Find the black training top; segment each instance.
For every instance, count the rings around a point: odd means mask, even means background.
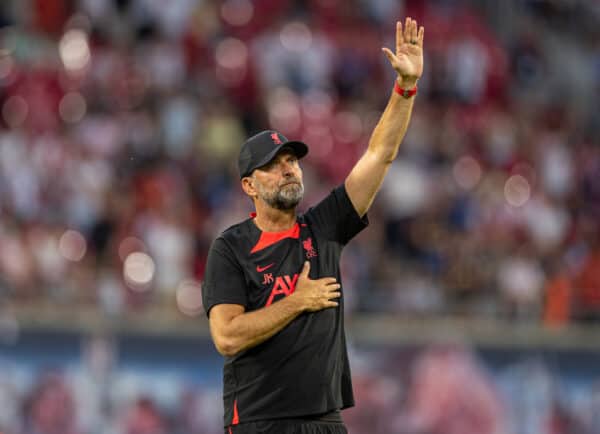
[[[303,313],[271,338],[260,344],[225,360],[223,378],[224,421],[226,426],[250,421],[321,414],[336,409],[343,409],[354,405],[350,372],[345,341],[342,286],[342,297],[338,307]],[[298,217],[295,226],[287,231],[275,233],[261,232],[250,218],[227,229],[213,243],[209,252],[203,287],[203,303],[208,315],[213,306],[224,303],[243,305],[248,312],[268,306],[293,292],[304,261],[310,260],[310,279],[335,276],[341,284],[339,261],[343,246],[369,223],[366,216],[361,219],[347,196],[344,186],[339,186],[317,205]]]

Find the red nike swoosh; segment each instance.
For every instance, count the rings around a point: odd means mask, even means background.
[[[256,268],[257,272],[262,272],[268,269],[274,265],[276,264],[274,263],[272,263],[268,265],[263,267],[257,266]]]

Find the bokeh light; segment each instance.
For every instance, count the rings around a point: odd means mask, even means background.
[[[154,277],[155,271],[155,264],[153,259],[148,254],[140,252],[134,252],[127,256],[124,263],[123,270],[124,277],[126,282],[131,289],[139,291],[143,291],[147,290]]]
[[[202,297],[201,284],[193,279],[188,279],[181,282],[178,286],[176,293],[176,300],[178,309],[187,316],[199,316],[203,311]]]
[[[302,100],[302,109],[304,117],[311,123],[323,123],[321,124],[329,123],[333,108],[333,99],[328,93],[317,90],[312,90],[305,95]]]
[[[523,205],[528,201],[530,197],[531,191],[530,185],[526,178],[520,175],[514,175],[509,177],[505,184],[504,189],[504,193],[506,201],[512,206],[519,207]]]
[[[84,258],[87,248],[87,243],[85,237],[80,232],[73,230],[66,230],[60,238],[58,245],[59,253],[66,259],[73,262],[77,262]]]
[[[363,124],[361,118],[356,113],[343,111],[336,114],[334,120],[334,126],[333,133],[336,139],[344,143],[351,143],[359,140],[363,134]]]
[[[288,51],[301,52],[308,50],[312,43],[312,33],[306,24],[299,22],[292,22],[285,25],[281,31],[280,38],[282,44]]]
[[[216,52],[216,60],[218,65],[224,68],[230,69],[237,68],[244,66],[247,60],[248,52],[246,45],[241,40],[233,38],[226,38],[217,45]]]
[[[66,32],[59,43],[59,53],[64,66],[69,72],[77,72],[84,68],[89,64],[91,57],[90,49],[88,44],[87,35],[84,31],[77,29],[73,29]]]
[[[3,105],[2,110],[2,115],[4,120],[8,126],[12,128],[16,128],[23,124],[27,117],[29,110],[29,106],[26,100],[22,97],[18,95],[13,95],[7,99]]]
[[[215,52],[217,78],[223,85],[231,87],[240,83],[244,78],[246,74],[246,65],[248,57],[248,49],[245,43],[238,39],[234,38],[226,38],[217,45]]]
[[[295,132],[300,128],[301,122],[301,115],[300,111],[299,100],[296,94],[288,88],[277,88],[270,96],[267,103],[268,107],[269,121],[272,128],[276,130],[287,132]]]
[[[235,26],[244,26],[253,18],[254,8],[252,4],[249,0],[226,0],[221,7],[221,16],[224,21],[230,25]]]
[[[68,92],[61,100],[59,104],[59,113],[62,120],[68,123],[75,123],[81,120],[86,115],[87,105],[85,99],[79,92]]]
[[[322,160],[330,156],[333,149],[333,138],[328,127],[320,125],[316,125],[308,130],[303,138],[303,142],[310,144],[310,152],[309,157],[312,159]]]
[[[453,167],[453,175],[456,182],[460,187],[466,190],[471,190],[478,184],[481,179],[482,173],[481,167],[477,160],[470,156],[461,156],[456,162]]]

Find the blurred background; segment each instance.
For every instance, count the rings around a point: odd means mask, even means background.
[[[351,434],[599,434],[600,426],[600,3],[593,0],[224,0],[3,0],[0,4],[0,428],[2,434],[208,434],[222,433],[221,358],[211,344],[200,295],[207,249],[218,232],[247,216],[251,209],[239,186],[236,164],[240,143],[249,135],[268,127],[308,143],[312,150],[303,163],[307,194],[303,206],[313,204],[341,182],[363,150],[393,87],[394,73],[379,47],[394,45],[395,21],[409,15],[425,26],[425,70],[407,137],[370,214],[371,226],[346,248],[343,263],[347,323],[357,407],[343,413]]]

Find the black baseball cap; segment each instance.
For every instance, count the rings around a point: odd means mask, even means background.
[[[305,156],[308,152],[308,148],[305,143],[298,141],[290,141],[280,133],[273,130],[265,130],[251,137],[242,145],[239,156],[238,165],[240,175],[240,179],[250,175],[256,169],[267,164],[284,148],[289,148],[299,159]]]

